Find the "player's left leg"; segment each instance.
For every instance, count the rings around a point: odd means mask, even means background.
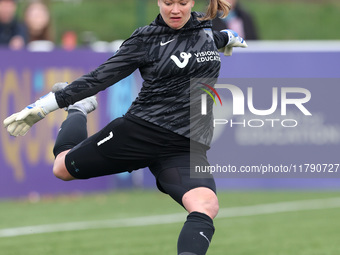
[[[217,215],[219,208],[218,200],[216,194],[210,188],[200,187],[191,190],[184,194],[182,201],[183,205],[189,213],[179,236],[178,241],[178,255],[184,255],[188,254],[202,255],[206,254],[213,236],[215,229],[213,224],[213,220]],[[196,242],[192,240],[197,240]]]
[[[195,188],[191,190],[184,194],[182,201],[183,205],[189,213],[196,212],[194,211],[203,213],[207,215],[212,219],[214,219],[218,213],[219,207],[218,199],[215,193],[211,189],[203,187],[198,187],[200,188]]]
[[[215,192],[216,188],[214,180],[212,177],[204,178],[190,178],[190,167],[172,167],[162,171],[156,176],[157,180],[157,184],[160,190],[168,194],[176,201],[184,207],[189,213],[181,231],[179,236],[177,245],[178,255],[205,255],[208,249],[215,230],[213,223],[213,219],[217,215],[219,207],[218,200]],[[154,175],[156,170],[152,169]]]

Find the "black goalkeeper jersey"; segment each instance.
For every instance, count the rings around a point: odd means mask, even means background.
[[[191,138],[201,143],[209,145],[212,137],[212,127],[201,127],[198,132],[205,131],[201,135],[190,136],[190,79],[195,78],[217,78],[220,70],[220,57],[218,49],[224,47],[228,41],[228,36],[224,33],[211,31],[211,21],[201,21],[197,19],[201,14],[193,12],[190,19],[184,27],[178,30],[174,30],[167,26],[160,15],[149,25],[138,29],[125,41],[114,55],[96,69],[74,81],[63,90],[56,92],[56,99],[60,108],[66,107],[82,99],[96,94],[129,75],[138,68],[144,81],[140,92],[128,111],[129,114],[186,137]]]

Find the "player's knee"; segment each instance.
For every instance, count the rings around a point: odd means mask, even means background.
[[[211,218],[213,219],[214,218],[217,216],[219,209],[219,205],[217,197],[214,199],[209,201],[205,201],[203,204],[204,212],[205,213]]]
[[[64,181],[69,181],[74,179],[68,172],[66,169],[55,167],[53,167],[53,173],[55,176],[56,177]]]
[[[69,181],[74,179],[69,173],[66,168],[64,161],[64,157],[58,155],[54,163],[53,170],[53,174],[58,178],[64,181]]]
[[[212,209],[212,213],[213,217],[211,218],[215,218],[217,215],[219,211],[219,204],[217,200]]]
[[[198,188],[188,192],[184,195],[182,200],[185,207],[189,213],[196,211],[199,212],[203,213],[207,215],[211,218],[213,219],[217,216],[219,209],[219,204],[218,199],[216,195],[212,190],[205,188]]]
[[[73,179],[74,179],[69,173],[66,168],[61,166],[57,164],[57,165],[55,164],[53,168],[53,174],[58,178],[64,181],[69,181]]]
[[[195,211],[203,213],[207,215],[212,219],[213,219],[217,216],[219,209],[219,204],[217,198],[216,199],[208,200],[203,200],[193,206],[191,212]]]

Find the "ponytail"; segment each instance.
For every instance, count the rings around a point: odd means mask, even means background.
[[[205,16],[200,20],[210,20],[214,19],[217,15],[218,11],[220,11],[222,12],[222,16],[221,17],[223,18],[227,16],[231,8],[231,4],[225,0],[210,0],[210,3],[209,3]]]

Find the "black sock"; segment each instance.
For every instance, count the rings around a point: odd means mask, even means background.
[[[212,219],[207,215],[202,213],[196,212],[191,212],[188,216],[186,221],[179,236],[177,247],[178,255],[205,255],[210,244],[213,235],[215,230]]]
[[[69,110],[67,118],[62,124],[57,137],[54,147],[53,152],[55,157],[60,153],[66,150],[71,149],[81,142],[87,138],[87,119],[85,115],[81,111],[77,110]]]

